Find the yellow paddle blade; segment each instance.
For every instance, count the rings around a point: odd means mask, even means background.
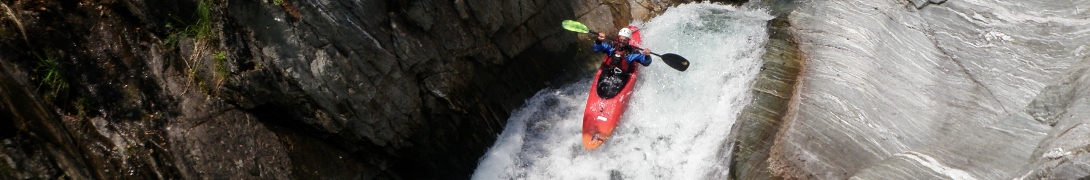
[[[566,29],[570,31],[582,33],[587,33],[589,32],[589,28],[583,24],[579,22],[571,20],[565,20],[562,22],[562,26]]]

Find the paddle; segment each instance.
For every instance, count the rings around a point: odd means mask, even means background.
[[[651,53],[652,55],[659,56],[662,60],[665,63],[671,67],[679,71],[685,71],[689,66],[689,61],[677,54],[669,53],[662,55],[652,52]],[[593,35],[597,36],[599,32],[592,31],[586,26],[579,22],[571,20],[566,20],[562,22],[562,26],[566,29],[573,32],[593,34]],[[635,47],[638,49],[642,49],[643,48]]]

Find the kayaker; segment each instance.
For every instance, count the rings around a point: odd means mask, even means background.
[[[598,33],[598,37],[593,46],[593,50],[596,52],[606,53],[610,58],[606,58],[601,67],[616,74],[631,72],[630,67],[635,65],[631,63],[635,61],[644,66],[647,66],[651,64],[650,49],[644,48],[641,50],[629,45],[629,41],[632,37],[633,30],[627,28],[623,28],[619,31],[617,40],[612,42],[602,42],[606,40],[605,33]]]

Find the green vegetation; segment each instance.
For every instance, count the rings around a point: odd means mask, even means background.
[[[164,40],[164,43],[171,47],[175,47],[180,38],[185,37],[189,37],[196,38],[197,41],[203,43],[207,43],[216,38],[216,36],[212,31],[212,19],[211,12],[212,4],[211,0],[199,1],[195,14],[197,21],[184,27],[177,27],[172,23],[168,22],[165,27],[173,32]],[[185,23],[180,19],[174,16],[174,20],[180,23]]]
[[[226,79],[229,72],[228,70],[227,63],[227,52],[225,51],[221,51],[217,53],[212,55],[215,62],[214,67],[216,71],[214,72],[214,76],[215,80],[217,83],[217,85],[223,84]]]
[[[227,77],[228,73],[227,62],[227,55],[226,51],[221,51],[211,54],[214,61],[211,69],[207,68],[203,61],[207,55],[206,53],[214,51],[218,46],[219,37],[213,26],[213,5],[215,0],[202,0],[198,2],[196,12],[194,12],[195,20],[182,27],[178,27],[173,23],[167,23],[166,27],[171,33],[164,40],[164,44],[171,48],[177,48],[178,43],[185,38],[193,38],[192,50],[183,58],[188,68],[187,74],[191,81],[190,82],[196,84],[203,92],[211,94],[213,88],[211,85],[219,86]],[[207,70],[212,70],[212,77],[201,77],[206,75]],[[187,22],[175,17],[176,23],[186,24]]]
[[[56,103],[57,107],[62,109],[65,113],[74,113],[77,119],[83,119],[93,113],[93,109],[97,106],[97,101],[84,95],[79,95],[83,93],[70,93],[71,88],[62,66],[62,62],[58,61],[54,56],[47,53],[32,53],[36,58],[38,63],[37,67],[33,70],[33,76],[39,83],[37,90],[41,95],[43,100]]]
[[[226,51],[220,51],[220,52],[213,54],[213,58],[217,60],[218,61],[225,61],[227,57],[226,55],[227,55]]]
[[[48,93],[43,96],[47,100],[51,100],[57,97],[57,95],[61,94],[67,91],[69,84],[65,79],[59,63],[52,57],[48,55],[44,56],[37,54],[35,55],[39,61],[39,67],[34,70],[38,72],[40,80],[39,89],[45,86],[49,89],[47,91]]]
[[[207,77],[208,70],[199,61],[200,58],[196,58],[198,63],[191,65],[188,71],[188,75],[201,91],[209,95],[216,94],[215,89],[223,84],[226,80],[229,74],[227,63],[228,55],[226,51],[221,51],[211,55],[213,60],[213,69],[211,69],[211,77]]]
[[[81,96],[77,98],[75,102],[73,102],[74,108],[76,112],[76,118],[79,119],[85,119],[90,111],[91,108],[96,107],[96,103],[94,99],[89,98]]]
[[[272,0],[272,3],[275,5],[282,5],[283,1],[284,0]]]
[[[182,34],[180,31],[175,31],[171,33],[170,33],[166,39],[164,40],[164,44],[165,44],[169,47],[173,48],[177,47],[177,43],[179,39]],[[168,22],[164,27],[172,31],[176,28],[172,25],[173,24]]]
[[[198,40],[202,40],[207,41],[215,38],[214,34],[212,33],[211,18],[211,0],[204,0],[199,2],[197,10],[197,14],[198,20],[195,24],[190,26],[186,28],[186,33],[192,37],[196,37]]]

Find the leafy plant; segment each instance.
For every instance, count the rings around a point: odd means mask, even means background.
[[[212,55],[214,60],[215,60],[215,71],[214,75],[218,84],[222,84],[222,83],[226,78],[229,72],[228,70],[227,63],[227,52],[225,51],[221,51],[217,53]]]
[[[226,51],[221,51],[217,53],[212,55],[214,59],[216,59],[218,61],[225,61],[227,57],[226,55],[227,55]]]
[[[164,41],[164,45],[165,44],[169,47],[173,48],[177,47],[177,44],[180,39],[183,35],[183,31],[177,31],[173,30],[176,28],[172,25],[173,24],[168,22],[165,26],[167,29],[172,31]]]
[[[44,56],[35,53],[35,55],[39,61],[39,66],[36,70],[39,74],[40,79],[39,90],[43,85],[49,88],[48,92],[49,93],[45,95],[46,99],[50,99],[54,98],[59,94],[66,91],[69,86],[68,82],[65,80],[64,75],[59,63],[52,57],[48,55]]]
[[[196,16],[197,20],[191,24],[186,25],[183,27],[177,27],[172,23],[168,22],[164,27],[171,32],[164,41],[164,43],[173,48],[183,36],[196,38],[200,42],[207,42],[216,38],[216,34],[212,32],[211,13],[212,4],[211,0],[203,0],[198,2],[198,6],[194,15]],[[176,17],[171,16],[177,23],[186,24],[186,22]]]

